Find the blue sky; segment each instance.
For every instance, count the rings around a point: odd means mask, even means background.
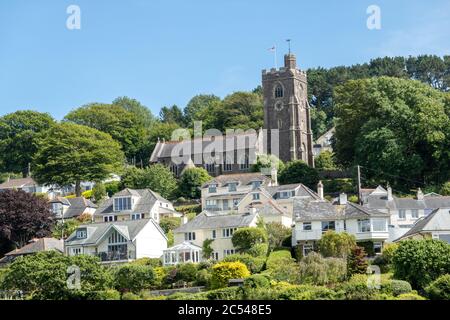
[[[222,97],[237,90],[251,90],[260,84],[261,69],[273,67],[273,56],[267,49],[276,44],[279,63],[287,49],[285,39],[292,38],[292,50],[297,56],[299,66],[303,69],[320,66],[326,67],[362,63],[379,56],[431,54],[443,55],[450,54],[450,1],[362,0],[333,1],[277,0],[268,1],[232,0],[121,0],[35,0],[0,0],[0,115],[22,109],[31,109],[50,113],[59,120],[72,109],[90,102],[111,102],[114,98],[125,95],[139,100],[157,115],[162,106],[176,104],[182,107],[196,94],[213,93]],[[67,7],[73,3],[81,8],[81,30],[66,29]],[[373,3],[381,8],[381,30],[368,30],[366,8]]]

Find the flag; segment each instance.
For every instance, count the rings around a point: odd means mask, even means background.
[[[268,51],[274,52],[276,49],[276,48],[274,45],[273,47],[268,49]]]

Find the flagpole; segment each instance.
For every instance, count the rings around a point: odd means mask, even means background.
[[[278,69],[277,62],[277,54],[276,47],[274,47],[274,57],[275,69]]]

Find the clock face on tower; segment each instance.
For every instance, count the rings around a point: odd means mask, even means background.
[[[283,107],[283,103],[281,101],[277,101],[275,104],[274,109],[277,111],[282,111]]]

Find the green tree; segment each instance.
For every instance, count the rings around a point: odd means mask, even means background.
[[[284,168],[281,172],[279,176],[279,184],[285,184],[302,183],[310,188],[315,188],[319,180],[319,176],[317,170],[308,166],[304,161],[300,160],[296,160],[287,163]]]
[[[180,196],[193,199],[198,199],[201,195],[201,186],[208,181],[212,179],[211,178],[206,170],[202,168],[188,168],[182,173],[179,185],[179,189],[178,192]]]
[[[38,134],[49,129],[55,122],[49,114],[45,113],[41,113],[34,111],[17,111],[0,117],[0,172],[12,172],[21,173],[25,177],[28,172],[28,167],[32,160],[38,149],[36,142]]]
[[[337,258],[324,258],[319,254],[315,252],[310,252],[307,256],[302,258],[299,264],[300,279],[302,284],[325,285],[325,284],[336,283],[343,281],[347,274],[347,267],[345,259]]]
[[[181,225],[181,219],[177,217],[162,217],[159,222],[160,227],[161,227],[166,234],[170,231],[168,230],[173,230],[177,228]]]
[[[76,219],[65,219],[64,222],[58,222],[54,227],[52,233],[52,237],[59,239],[65,239],[69,236],[77,229],[80,224],[80,221]]]
[[[202,120],[200,115],[209,109],[213,108],[215,104],[220,103],[220,98],[214,95],[207,95],[203,94],[199,95],[193,97],[188,103],[184,110],[184,115],[185,121],[188,126],[192,126],[194,121],[198,121]]]
[[[145,289],[150,289],[155,279],[155,275],[152,267],[144,265],[127,264],[119,267],[114,274],[114,282],[116,289],[122,293],[129,292],[137,293],[136,294]]]
[[[350,253],[347,257],[347,271],[348,275],[359,274],[365,274],[367,271],[368,263],[366,259],[367,255],[363,247],[356,246],[352,248]]]
[[[202,255],[204,259],[210,259],[214,250],[211,246],[212,242],[213,244],[214,239],[206,239],[203,241],[202,248]]]
[[[247,228],[241,228],[237,230],[233,233],[232,240],[233,245],[237,250],[241,252],[245,252],[257,244],[269,242],[268,241],[267,231],[261,228],[249,227]]]
[[[181,126],[184,126],[185,121],[184,120],[183,112],[182,111],[178,106],[174,105],[171,107],[167,107],[165,106],[161,109],[160,114],[160,118],[163,123],[173,123],[177,124]]]
[[[322,152],[316,157],[315,158],[315,166],[317,169],[328,170],[334,170],[336,169],[336,165],[334,161],[332,152],[331,152],[327,150]]]
[[[415,288],[420,289],[424,288],[440,276],[446,274],[450,274],[450,244],[437,240],[411,240],[401,241],[394,254],[393,260],[394,274],[395,278],[407,281]]]
[[[111,104],[119,106],[128,111],[134,114],[136,117],[142,124],[146,128],[150,128],[154,124],[156,120],[154,116],[148,108],[135,99],[124,96],[125,97],[119,97],[114,100]]]
[[[331,230],[324,233],[318,243],[319,251],[324,257],[332,257],[345,258],[350,254],[352,249],[356,247],[356,240],[354,236],[344,232],[337,233]]]
[[[99,203],[105,198],[107,194],[106,189],[104,184],[100,182],[96,182],[92,190],[92,194],[94,199],[96,203]]]
[[[265,228],[268,236],[268,239],[269,249],[272,250],[278,247],[281,247],[284,240],[292,234],[292,233],[291,229],[286,227],[282,224],[278,222],[271,222],[265,224]]]
[[[440,194],[444,196],[450,196],[450,181],[449,181],[445,183],[441,186],[440,190]]]
[[[270,174],[272,169],[274,168],[279,172],[280,172],[284,169],[285,165],[284,164],[279,158],[274,155],[273,155],[262,154],[257,156],[257,160],[255,164],[251,167],[252,172],[263,172],[266,174]]]
[[[45,133],[38,142],[39,150],[34,158],[33,165],[33,177],[40,183],[48,185],[55,184],[61,186],[65,186],[75,184],[76,195],[81,197],[81,190],[80,185],[81,181],[100,181],[106,178],[111,174],[121,169],[123,162],[123,154],[118,143],[113,140],[109,135],[92,128],[71,123],[63,123],[54,126]]]

